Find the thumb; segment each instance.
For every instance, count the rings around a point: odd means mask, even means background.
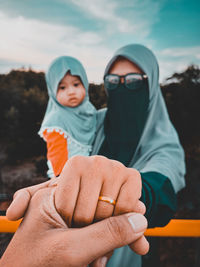
[[[78,252],[83,264],[87,263],[88,264],[96,259],[117,248],[124,246],[133,242],[142,236],[147,227],[147,222],[146,218],[142,215],[137,213],[130,213],[122,215],[111,217],[106,219],[83,228],[75,229],[71,230],[71,234],[69,228],[63,237],[65,239],[71,240],[71,243],[77,247],[73,248]]]
[[[24,189],[18,190],[15,194],[12,202],[7,210],[6,215],[9,220],[17,220],[23,217],[28,206],[30,201],[31,197],[28,190]]]
[[[27,209],[31,199],[35,193],[41,189],[48,187],[56,186],[57,179],[51,179],[51,181],[44,182],[36,185],[21,189],[15,192],[12,202],[7,210],[6,215],[9,220],[17,220],[23,217]]]

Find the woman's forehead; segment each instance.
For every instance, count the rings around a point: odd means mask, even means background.
[[[121,75],[126,75],[128,73],[143,73],[141,69],[135,64],[129,60],[123,57],[119,57],[114,61],[109,70],[109,73]]]

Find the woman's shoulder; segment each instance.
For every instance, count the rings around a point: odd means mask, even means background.
[[[97,129],[101,126],[104,120],[107,109],[108,108],[101,108],[103,109],[99,109],[97,112]]]
[[[107,111],[107,108],[104,108],[97,110],[97,120],[101,120],[104,119],[106,111]]]

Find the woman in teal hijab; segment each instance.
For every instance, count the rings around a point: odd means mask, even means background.
[[[145,215],[148,219],[149,227],[163,226],[168,223],[176,209],[176,193],[185,186],[184,176],[185,172],[184,153],[179,141],[176,131],[170,121],[162,95],[159,84],[159,69],[157,61],[153,53],[147,48],[141,45],[135,44],[125,46],[118,50],[108,64],[104,74],[104,83],[108,98],[108,104],[107,108],[98,112],[98,130],[92,154],[99,154],[119,161],[129,168],[134,168],[140,171],[142,179],[142,195],[141,199],[145,204],[147,209]],[[107,266],[141,266],[141,257],[135,254],[126,246],[115,251]],[[134,73],[127,73],[123,65],[124,60],[132,63],[136,70]]]

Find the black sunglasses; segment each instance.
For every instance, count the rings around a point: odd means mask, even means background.
[[[124,78],[124,84],[128,89],[133,90],[140,88],[143,83],[143,81],[147,79],[147,75],[146,74],[134,73],[129,73],[125,75],[120,75],[120,76],[116,74],[108,74],[104,76],[104,83],[105,87],[107,90],[111,90],[116,89],[121,82],[121,78]]]

